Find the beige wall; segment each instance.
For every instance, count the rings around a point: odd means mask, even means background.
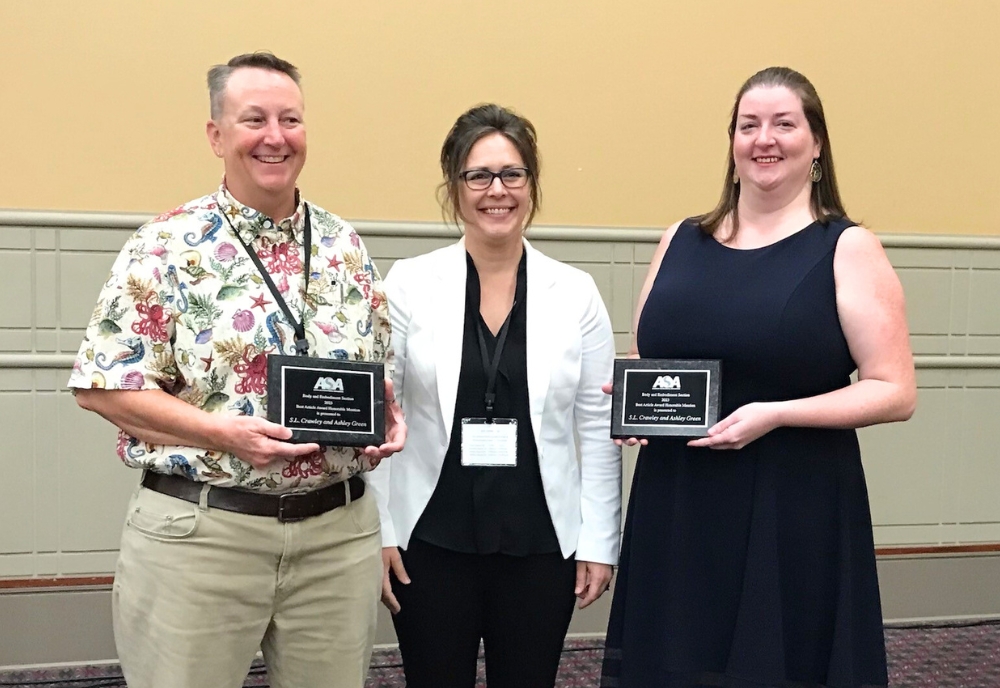
[[[350,219],[437,221],[439,214],[433,199],[438,147],[451,122],[466,106],[490,99],[517,107],[538,125],[545,166],[545,207],[539,222],[558,225],[659,226],[711,207],[721,185],[728,109],[739,84],[756,69],[786,63],[810,76],[826,103],[844,195],[851,213],[879,232],[1000,235],[1000,141],[995,114],[1000,110],[1000,4],[994,0],[942,0],[809,2],[782,0],[755,3],[668,1],[512,0],[496,3],[449,0],[302,0],[292,5],[246,0],[139,2],[132,0],[1,0],[0,13],[0,100],[5,136],[0,208],[158,212],[213,189],[221,173],[201,134],[208,107],[203,81],[206,67],[243,51],[268,48],[298,64],[305,75],[311,153],[301,184],[311,199]]]

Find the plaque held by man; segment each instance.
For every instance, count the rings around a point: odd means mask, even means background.
[[[292,430],[292,443],[317,443],[323,446],[380,446],[385,440],[385,391],[384,364],[302,356],[268,355],[268,419]]]
[[[294,333],[293,349],[297,356],[271,354],[267,355],[267,418],[292,430],[291,443],[316,443],[322,446],[381,446],[385,441],[384,410],[384,364],[310,357],[304,318],[301,313],[296,317],[257,254],[244,240],[224,212],[224,218],[247,253]],[[309,291],[312,250],[311,212],[308,204],[304,204],[303,235],[303,270],[305,293]]]
[[[660,436],[680,436],[703,437],[719,419],[721,379],[721,361],[712,359],[617,359],[614,366],[611,438],[646,438]]]

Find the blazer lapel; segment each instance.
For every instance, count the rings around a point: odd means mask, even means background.
[[[439,286],[438,292],[434,297],[436,302],[429,305],[435,312],[434,338],[437,387],[441,414],[446,432],[445,441],[450,441],[457,398],[457,391],[461,366],[464,329],[467,269],[463,239],[442,253],[442,261],[437,267]]]
[[[525,239],[524,244],[527,254],[527,289],[526,336],[527,375],[531,421],[536,443],[540,448],[540,434],[542,414],[549,386],[552,351],[552,340],[555,335],[551,322],[550,291],[555,282],[551,272],[545,269],[546,257],[531,247]]]

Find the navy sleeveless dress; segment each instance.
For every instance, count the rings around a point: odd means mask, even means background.
[[[853,430],[778,428],[737,451],[687,447],[685,438],[652,439],[640,451],[629,502],[619,574],[612,604],[601,686],[608,688],[683,688],[708,685],[729,688],[855,688],[887,685],[885,652],[869,505],[856,434]],[[638,323],[637,342],[642,358],[717,358],[722,360],[721,418],[747,403],[803,398],[846,387],[855,368],[836,311],[833,259],[838,237],[853,222],[841,218],[825,224],[817,222],[769,246],[744,251],[723,246],[688,220],[680,225],[666,253]]]

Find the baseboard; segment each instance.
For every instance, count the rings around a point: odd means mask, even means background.
[[[40,590],[17,588],[0,590],[0,617],[6,621],[0,625],[0,667],[5,668],[114,664],[116,656],[111,625],[111,592],[107,587],[78,590],[67,587],[51,587]],[[884,615],[887,625],[910,625],[930,623],[969,623],[1000,618],[1000,553],[977,554],[880,557],[878,562]],[[605,632],[611,597],[608,593],[588,609],[576,611],[568,638],[581,640],[601,637]],[[378,649],[388,649],[395,645],[390,614],[381,606],[376,641]]]

